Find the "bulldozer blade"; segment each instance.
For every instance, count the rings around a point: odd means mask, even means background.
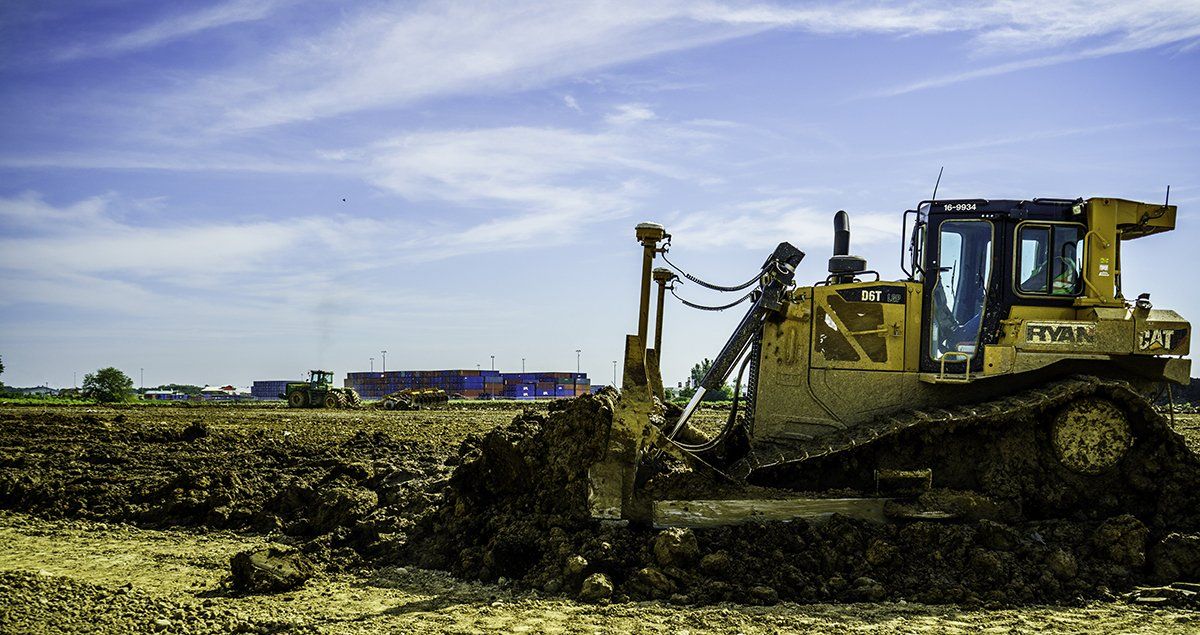
[[[645,369],[644,342],[636,335],[627,335],[621,395],[613,415],[613,421],[604,457],[589,468],[589,507],[593,518],[610,521],[629,520],[624,516],[632,499],[637,468],[640,463],[644,431],[650,424],[650,415],[654,405],[649,393]]]
[[[637,499],[635,489],[638,469],[646,453],[652,451],[662,452],[685,463],[694,469],[715,470],[671,441],[651,420],[652,416],[663,417],[661,403],[655,400],[647,380],[646,353],[641,339],[635,335],[627,335],[624,377],[620,398],[615,407],[605,455],[589,468],[589,508],[593,518],[609,521],[630,521],[649,522],[650,508]]]

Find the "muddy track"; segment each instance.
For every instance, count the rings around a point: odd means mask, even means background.
[[[812,442],[811,459],[755,473],[755,482],[768,482],[802,490],[852,489],[870,495],[875,489],[874,474],[877,469],[904,470],[932,469],[934,488],[982,493],[990,502],[993,519],[1051,519],[1098,520],[1129,513],[1155,528],[1200,532],[1200,464],[1182,436],[1172,430],[1170,422],[1125,382],[1081,376],[985,403],[937,410],[909,412],[880,419],[874,425],[852,428],[829,441]],[[1063,466],[1055,453],[1050,436],[1054,417],[1066,405],[1098,397],[1119,405],[1129,419],[1135,442],[1117,466],[1100,474],[1078,474]]]

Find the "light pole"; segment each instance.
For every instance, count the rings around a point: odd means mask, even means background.
[[[573,388],[572,397],[577,396],[577,384],[580,367],[580,359],[581,349],[576,349],[575,351],[577,355],[577,369],[576,373],[573,377]]]
[[[523,375],[526,371],[526,365],[525,367],[526,358],[523,357],[522,360],[522,373]]]
[[[374,358],[372,357],[369,358],[370,362],[370,372],[374,373],[373,372],[373,364]]]
[[[144,368],[139,369],[140,373],[140,377],[139,381],[140,391],[141,389],[144,393]]]
[[[618,361],[613,359],[613,379],[612,384],[614,388],[616,388],[617,382],[617,367]]]
[[[491,360],[491,370],[495,371],[495,362],[494,364],[495,359],[495,355],[494,354],[490,356]]]
[[[386,373],[386,357],[387,351],[382,349],[381,353],[382,357],[382,371],[380,372]]]

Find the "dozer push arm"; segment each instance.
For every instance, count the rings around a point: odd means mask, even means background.
[[[683,428],[707,391],[719,389],[725,381],[737,360],[741,357],[754,334],[760,329],[763,321],[769,313],[781,310],[784,304],[784,295],[794,279],[795,270],[806,254],[787,242],[781,242],[763,265],[764,276],[752,305],[711,365],[671,433],[672,437]]]

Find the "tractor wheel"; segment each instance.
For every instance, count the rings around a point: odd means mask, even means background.
[[[308,402],[307,395],[301,390],[295,390],[288,395],[288,403],[289,407],[300,408],[307,406]]]
[[[1128,418],[1122,409],[1110,400],[1092,397],[1081,399],[1067,405],[1055,419],[1051,432],[1052,442],[1059,461],[1067,468],[1079,474],[1092,475],[1101,473],[1115,466],[1132,446],[1133,434]]]
[[[326,396],[324,400],[324,404],[325,408],[331,409],[335,409],[339,408],[340,404],[337,394],[333,392],[329,392]]]
[[[350,407],[355,408],[361,407],[362,403],[362,400],[358,393],[353,389],[348,389],[347,394]]]

